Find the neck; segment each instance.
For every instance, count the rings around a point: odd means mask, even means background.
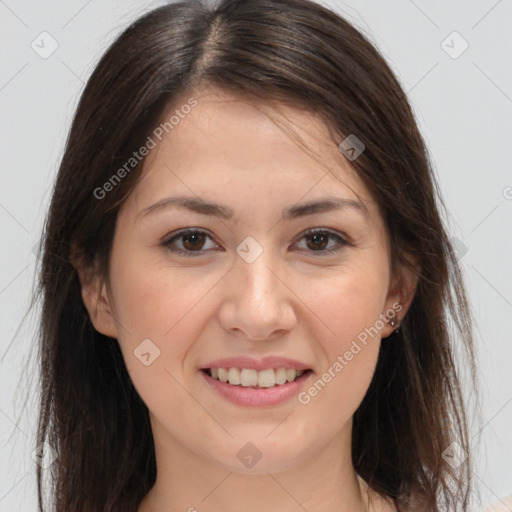
[[[192,452],[171,436],[152,418],[157,468],[157,478],[153,487],[139,506],[138,512],[217,512],[221,510],[242,510],[246,512],[260,512],[264,510],[278,510],[282,512],[295,512],[299,510],[313,510],[317,512],[366,512],[368,508],[368,489],[364,481],[358,477],[353,467],[351,455],[351,421],[330,442],[312,450],[309,457],[283,471],[273,472],[260,463],[252,469],[259,467],[259,472],[240,473],[203,454]]]

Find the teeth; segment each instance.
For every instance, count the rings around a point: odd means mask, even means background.
[[[286,378],[288,382],[291,382],[295,379],[296,375],[296,370],[294,369],[287,369],[286,372]]]
[[[292,382],[303,374],[305,370],[299,370],[282,368],[274,369],[269,369],[258,371],[254,369],[222,368],[211,368],[211,377],[219,380],[224,383],[228,383],[232,385],[240,385],[244,387],[256,386],[264,388],[274,387],[276,385],[281,385],[287,382]]]
[[[243,386],[247,387],[248,386],[256,386],[258,383],[258,372],[253,369],[243,369],[240,371],[235,368],[231,368],[230,371],[234,371],[239,377],[239,383]],[[229,381],[230,384],[236,384],[236,382]]]
[[[275,378],[275,373],[273,369],[269,369],[257,372],[257,383],[259,387],[271,387],[275,386],[276,383]]]
[[[285,383],[286,381],[287,383],[286,374],[286,369],[282,368],[280,368],[275,371],[275,382],[280,385]]]
[[[218,371],[218,377],[220,381],[226,383],[228,380],[228,374],[227,370],[223,368],[219,368]]]
[[[241,375],[239,371],[235,368],[230,368],[227,375],[228,381],[230,384],[237,385],[241,384]]]

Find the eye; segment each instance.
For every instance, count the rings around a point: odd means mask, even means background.
[[[204,231],[196,229],[187,229],[176,234],[162,243],[162,245],[172,252],[182,254],[186,256],[196,256],[192,253],[197,253],[204,252],[205,240],[209,239],[213,241],[211,237]],[[214,242],[212,242],[214,246],[218,245]],[[176,240],[178,244],[176,248]]]
[[[344,246],[351,245],[348,241],[340,235],[324,229],[318,228],[309,230],[303,234],[299,240],[306,240],[306,249],[311,252],[328,253],[332,253],[340,250]],[[333,240],[337,241],[329,247],[329,239]]]
[[[171,237],[163,241],[162,244],[167,250],[187,256],[195,256],[210,249],[214,250],[218,246],[207,232],[197,229],[190,228],[179,232]],[[305,248],[300,248],[309,252],[316,252],[322,254],[329,254],[338,251],[344,246],[352,245],[340,235],[324,229],[316,228],[303,233],[299,241],[306,240]],[[213,246],[208,247],[206,242],[209,238],[213,244]],[[330,245],[329,240],[334,241]]]

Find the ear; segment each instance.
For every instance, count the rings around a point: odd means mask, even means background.
[[[83,259],[79,257],[76,251],[72,251],[71,262],[78,274],[81,290],[82,299],[87,310],[91,321],[95,329],[99,332],[109,337],[118,338],[118,333],[117,324],[116,324],[110,298],[107,291],[106,284],[102,283],[96,271],[89,266],[83,265]]]
[[[381,333],[383,339],[391,335],[399,326],[406,314],[414,298],[421,269],[418,258],[414,257],[409,253],[405,257],[406,261],[398,264],[398,268],[392,277],[386,301],[386,308],[383,314],[387,316],[388,320]],[[392,321],[396,322],[396,325],[391,325]]]

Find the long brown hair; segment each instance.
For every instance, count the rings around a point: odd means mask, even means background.
[[[309,0],[221,0],[215,4],[186,0],[154,9],[130,25],[113,43],[96,66],[80,98],[56,180],[42,238],[42,256],[37,295],[42,297],[39,352],[41,397],[37,445],[47,442],[58,456],[48,470],[51,509],[58,512],[135,511],[156,479],[155,455],[148,410],[132,385],[116,340],[100,334],[93,327],[83,303],[77,271],[72,264],[72,247],[85,265],[108,283],[109,256],[119,207],[136,185],[143,165],[135,165],[99,199],[95,194],[146,141],[173,100],[205,83],[234,94],[301,107],[322,116],[338,144],[350,133],[365,143],[365,151],[351,163],[376,200],[389,232],[393,265],[407,264],[406,253],[419,258],[421,270],[413,302],[397,333],[382,345],[373,381],[354,416],[352,450],[355,470],[375,490],[391,497],[405,510],[409,503],[422,503],[427,511],[466,510],[471,490],[471,456],[455,470],[442,453],[455,441],[469,452],[468,427],[454,345],[456,338],[461,338],[466,363],[475,382],[472,328],[461,271],[442,218],[446,214],[426,147],[403,89],[377,49],[359,31],[333,11]],[[37,465],[39,507],[44,511],[44,470]]]

